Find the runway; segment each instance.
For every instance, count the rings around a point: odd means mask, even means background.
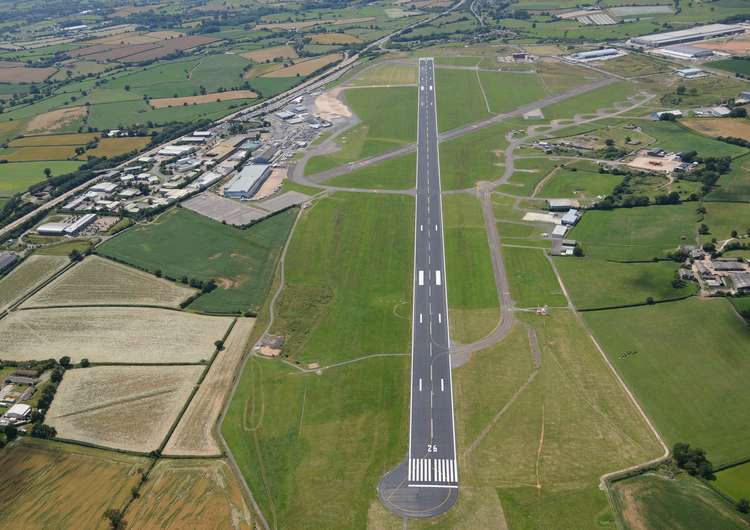
[[[418,121],[417,148],[415,236],[414,251],[410,418],[409,427],[409,446],[407,460],[384,477],[379,488],[380,496],[386,506],[397,514],[413,517],[425,517],[439,515],[451,507],[457,498],[459,479],[455,442],[448,314],[438,144],[437,115],[433,59],[424,58],[419,61]]]

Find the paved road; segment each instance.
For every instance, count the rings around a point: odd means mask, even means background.
[[[456,500],[459,479],[455,443],[449,331],[447,313],[447,298],[444,253],[436,105],[433,60],[425,57],[419,61],[419,94],[417,152],[417,174],[413,290],[410,423],[409,449],[406,461],[384,478],[380,488],[381,497],[388,508],[399,514],[415,517],[435,516],[449,509]]]

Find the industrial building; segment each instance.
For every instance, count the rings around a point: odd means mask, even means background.
[[[14,404],[0,419],[0,425],[11,425],[21,423],[26,421],[30,418],[32,410],[30,406],[26,404]]]
[[[579,201],[572,199],[547,199],[547,209],[550,211],[567,211],[573,208],[579,208],[580,205]]]
[[[72,218],[63,222],[55,222],[45,223],[37,227],[36,230],[40,235],[50,235],[54,236],[71,235],[75,235],[89,225],[94,222],[96,218],[96,214],[86,214],[77,218]]]
[[[576,224],[580,218],[581,214],[579,210],[575,209],[571,209],[562,216],[561,221],[562,225],[572,226]]]
[[[682,45],[669,46],[655,50],[656,53],[678,59],[687,60],[702,59],[710,57],[714,55],[713,51],[689,45]]]
[[[709,24],[688,29],[648,35],[632,38],[631,43],[653,48],[698,41],[725,36],[740,34],[745,32],[744,26],[721,24]]]
[[[584,62],[588,61],[609,59],[623,55],[623,52],[614,48],[606,48],[604,49],[587,51],[571,54],[569,58],[576,61],[580,61]]]
[[[677,75],[682,78],[687,79],[694,79],[707,76],[706,72],[700,69],[696,68],[687,68],[685,69],[680,69],[676,71]]]
[[[0,254],[0,272],[4,272],[13,266],[18,260],[18,255],[12,252],[2,251]]]
[[[223,193],[224,197],[238,199],[250,199],[259,189],[270,173],[270,166],[266,164],[251,164],[245,166],[231,181],[224,186]]]
[[[277,148],[273,146],[267,146],[255,154],[254,153],[253,160],[254,162],[260,164],[270,164],[278,152]]]

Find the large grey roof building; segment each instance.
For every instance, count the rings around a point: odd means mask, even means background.
[[[249,164],[242,168],[240,172],[224,186],[223,193],[224,197],[239,199],[249,199],[256,193],[266,179],[270,172],[270,166],[266,164]]]
[[[745,32],[744,27],[738,25],[716,24],[709,24],[711,25],[700,26],[688,29],[655,34],[632,38],[631,42],[637,44],[652,47],[658,47],[697,41],[713,38],[743,33]]]

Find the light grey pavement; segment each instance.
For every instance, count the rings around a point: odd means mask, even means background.
[[[448,321],[441,196],[437,134],[437,119],[433,59],[424,57],[419,64],[417,179],[414,257],[411,383],[409,448],[407,459],[383,478],[379,487],[380,498],[393,513],[409,517],[430,517],[444,513],[454,504],[458,496],[458,466],[455,441],[449,331]]]

